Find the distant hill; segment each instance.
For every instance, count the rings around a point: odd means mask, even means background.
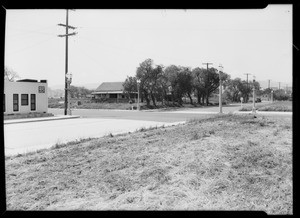
[[[59,98],[64,97],[65,94],[64,89],[64,85],[53,85],[55,86],[48,87],[48,97],[51,98]],[[77,87],[83,87],[90,90],[94,90],[101,84],[99,83],[90,83],[86,84],[70,84]]]
[[[85,84],[71,84],[71,85],[79,87],[83,87],[90,90],[94,90],[98,88],[97,87],[102,83],[89,83]],[[59,90],[64,90],[64,85],[56,85],[49,87],[53,90],[56,90],[61,89]]]
[[[81,85],[74,84],[74,86],[83,87],[87,88],[85,89],[93,90],[97,89],[97,87],[102,83],[89,83],[85,84],[79,84]]]
[[[62,89],[53,89],[49,87],[48,88],[48,97],[57,98],[64,97],[64,90]]]

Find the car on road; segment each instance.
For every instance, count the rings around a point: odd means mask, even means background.
[[[261,98],[257,98],[255,102],[257,102],[255,103],[261,102]]]

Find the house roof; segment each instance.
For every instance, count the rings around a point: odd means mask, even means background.
[[[124,88],[123,86],[123,82],[104,82],[94,91],[97,92],[113,92],[118,91],[123,92]]]

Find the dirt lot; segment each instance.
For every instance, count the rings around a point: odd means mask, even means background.
[[[292,167],[292,117],[268,117],[248,115],[218,115],[204,120],[192,120],[187,124],[164,128],[155,128],[150,130],[140,129],[137,133],[115,136],[111,135],[102,138],[65,145],[61,145],[54,148],[22,156],[6,158],[6,172],[7,210],[14,210],[263,210],[270,214],[292,214],[293,200]]]

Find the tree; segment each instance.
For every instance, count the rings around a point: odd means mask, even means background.
[[[6,79],[13,82],[14,81],[16,81],[16,79],[20,78],[17,72],[16,72],[10,68],[6,66],[5,65],[4,74],[4,79]]]
[[[192,95],[191,97],[193,90],[193,78],[192,73],[190,69],[186,67],[181,67],[180,71],[178,75],[178,81],[179,89],[181,93],[181,96],[180,96],[182,99],[182,95],[186,95],[189,97],[191,105],[192,103],[193,105]]]
[[[182,96],[187,95],[190,99],[191,104],[193,104],[192,95],[191,97],[193,90],[193,78],[191,70],[187,67],[177,66],[173,65],[169,65],[166,69],[165,68],[164,75],[167,79],[169,83],[167,83],[171,86],[172,92],[172,100],[174,104],[174,100],[178,102],[181,106],[182,104]]]
[[[128,76],[123,84],[124,90],[123,92],[126,94],[129,99],[131,99],[131,98],[133,94],[133,93],[137,93],[137,79],[136,77],[132,77]]]
[[[148,79],[148,87],[150,95],[151,98],[154,106],[156,107],[156,100],[157,98],[161,98],[163,92],[162,88],[162,84],[159,82],[162,82],[161,78],[163,75],[163,66],[159,65],[155,65],[157,66],[151,70]]]
[[[290,95],[285,93],[285,91],[281,89],[279,90],[275,90],[273,94],[274,101],[275,100],[284,101],[289,100]]]
[[[86,95],[91,94],[92,91],[83,87],[79,87],[71,85],[70,88],[70,92],[71,98],[77,98],[86,97]]]
[[[164,71],[164,75],[166,79],[167,78],[168,81],[171,89],[172,101],[174,105],[174,101],[179,101],[177,102],[181,103],[181,99],[178,98],[178,90],[179,84],[178,86],[179,79],[178,81],[178,76],[180,72],[180,68],[174,65],[169,65],[171,66],[166,67]]]
[[[204,69],[202,68],[197,67],[192,70],[193,83],[193,87],[195,91],[197,98],[197,103],[200,104],[204,104],[205,92],[204,74]]]
[[[219,74],[217,73],[217,69],[213,68],[208,69],[210,70],[204,70],[203,74],[204,88],[205,95],[206,101],[206,105],[209,105],[209,98],[212,93],[219,87]],[[225,78],[225,73],[223,77]]]
[[[249,95],[251,91],[251,88],[249,84],[247,84],[247,83],[244,79],[239,85],[238,83],[238,88],[240,92],[241,97],[243,97],[245,103],[247,103],[249,99]]]
[[[242,80],[240,78],[236,78],[232,80],[231,79],[227,81],[226,85],[227,87],[226,92],[226,96],[230,101],[235,102],[239,102],[240,100],[241,95],[241,91],[240,89],[243,85]]]
[[[136,74],[136,78],[140,80],[140,87],[142,102],[143,102],[144,97],[145,99],[148,107],[150,104],[149,92],[150,78],[151,72],[153,69],[153,60],[151,59],[147,59],[143,62],[139,64],[141,65],[137,68]]]
[[[156,65],[154,68],[153,60],[151,59],[146,59],[145,61],[141,63],[136,72],[136,78],[140,80],[140,90],[142,94],[142,99],[145,98],[148,106],[150,105],[150,101],[152,100],[154,106],[156,107],[156,104],[157,98],[161,98],[163,92],[162,88],[166,87],[160,82],[163,82],[163,68],[165,68],[161,65]]]

